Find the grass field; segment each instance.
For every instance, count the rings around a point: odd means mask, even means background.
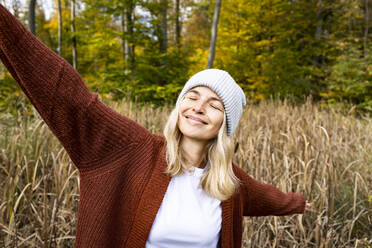
[[[301,105],[293,106],[285,101],[270,100],[255,104],[250,104],[246,107],[239,127],[232,138],[237,143],[235,161],[251,175],[261,181],[274,184],[282,190],[287,192],[291,191],[304,193],[306,197],[313,205],[307,214],[281,217],[262,217],[246,218],[243,236],[243,247],[372,247],[372,119],[365,117],[356,117],[352,114],[341,114],[334,110],[323,110],[317,105],[309,101]],[[19,111],[16,117],[4,112],[0,116],[0,247],[73,247],[79,197],[79,174],[62,147],[43,121],[24,111]],[[126,101],[119,103],[104,101],[121,113],[137,121],[154,133],[161,133],[170,111],[168,107],[154,109],[150,107],[141,108],[133,103]]]

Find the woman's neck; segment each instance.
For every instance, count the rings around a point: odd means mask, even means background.
[[[187,164],[187,165],[196,167],[200,168],[204,168],[206,164],[206,150],[207,142],[188,138],[188,137],[184,136],[181,138],[180,147],[181,147],[183,156]]]

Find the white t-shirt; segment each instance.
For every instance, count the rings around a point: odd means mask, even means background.
[[[209,166],[209,161],[204,169],[194,167],[194,173],[185,172],[181,175],[176,177],[172,177],[163,200],[153,224],[146,244],[146,248],[196,248],[200,247],[207,248],[216,248],[219,240],[221,227],[222,216],[221,201],[215,198],[209,197],[199,186],[202,175]]]

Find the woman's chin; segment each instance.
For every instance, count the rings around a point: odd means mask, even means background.
[[[200,141],[206,141],[211,139],[216,136],[214,135],[208,135],[205,130],[196,130],[191,131],[187,131],[183,132],[183,135],[188,138]]]
[[[181,133],[185,136],[191,139],[200,140],[198,141],[203,140],[205,141],[215,137],[216,134],[215,133],[211,133],[211,130],[204,124],[202,125],[198,125],[194,124],[194,125],[187,123],[183,123],[183,124],[180,129]]]

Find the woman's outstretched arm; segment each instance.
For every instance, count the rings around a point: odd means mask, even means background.
[[[277,215],[277,216],[294,214],[299,213],[303,214],[308,206],[303,195],[299,193],[285,193],[281,191],[273,185],[269,184],[262,183],[254,179],[248,175],[245,171],[240,168],[236,166],[235,171],[242,182],[241,188],[241,192],[243,200],[243,214],[246,216],[260,216]]]
[[[150,134],[148,130],[135,122],[119,114],[101,102],[98,98],[98,94],[90,92],[76,70],[67,62],[51,50],[26,29],[7,9],[0,4],[0,58],[7,68],[51,130],[57,137],[68,153],[75,165],[80,169],[94,168],[104,166],[103,161],[114,159],[132,148],[134,144],[145,140]]]

